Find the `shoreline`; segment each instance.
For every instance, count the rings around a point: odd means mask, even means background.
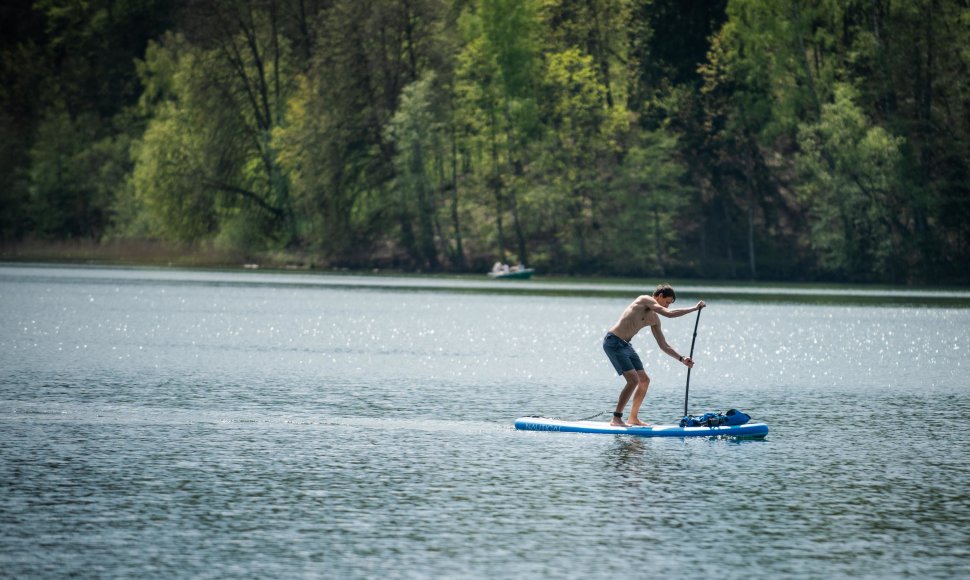
[[[34,240],[0,244],[0,262],[18,263],[77,264],[108,266],[137,266],[233,269],[237,268],[295,270],[330,270],[329,265],[311,254],[285,251],[250,253],[217,248],[211,244],[180,244],[143,240],[118,240],[98,242],[88,240],[46,241]]]
[[[485,271],[441,271],[431,272],[379,266],[357,267],[334,266],[313,253],[285,250],[249,253],[218,248],[211,244],[180,244],[143,240],[116,240],[104,242],[85,240],[51,241],[30,240],[13,243],[0,243],[0,263],[51,265],[204,269],[237,271],[298,272],[325,274],[343,274],[461,278],[472,280],[485,279]],[[781,289],[783,294],[791,289],[813,292],[845,291],[850,294],[855,291],[897,291],[907,294],[920,291],[939,292],[970,292],[970,285],[950,284],[931,285],[923,284],[906,285],[902,284],[832,281],[723,279],[659,276],[630,276],[541,272],[531,281],[501,281],[504,285],[525,287],[561,283],[597,285],[601,284],[640,285],[646,289],[662,281],[678,286],[736,287],[746,293],[745,288]]]
[[[405,273],[383,270],[356,271],[347,269],[261,268],[254,265],[210,266],[189,266],[169,264],[140,264],[73,262],[5,262],[0,260],[2,278],[25,279],[35,276],[67,277],[81,282],[106,276],[121,279],[155,280],[161,283],[239,285],[271,285],[308,288],[379,289],[406,292],[449,292],[585,298],[595,297],[624,300],[650,291],[657,280],[554,276],[543,276],[536,280],[494,280],[483,274]],[[783,304],[826,304],[834,306],[877,305],[897,307],[970,308],[970,288],[924,289],[866,286],[778,283],[737,283],[729,281],[670,280],[685,300],[703,299],[709,302],[752,302]],[[49,267],[55,274],[45,273]]]

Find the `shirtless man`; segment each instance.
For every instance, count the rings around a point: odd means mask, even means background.
[[[669,318],[680,317],[705,307],[705,302],[699,301],[694,307],[671,310],[670,306],[676,298],[673,288],[666,283],[657,286],[652,296],[642,295],[627,307],[604,338],[603,348],[617,372],[625,378],[626,383],[620,394],[618,402],[610,424],[617,426],[647,426],[638,419],[638,412],[647,392],[650,380],[644,369],[642,362],[630,343],[633,337],[646,326],[650,327],[660,349],[681,362],[689,368],[693,367],[693,359],[678,354],[666,341],[662,332],[659,315]],[[633,399],[630,417],[627,424],[622,419],[622,413],[632,394]]]

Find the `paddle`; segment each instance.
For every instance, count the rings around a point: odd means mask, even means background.
[[[696,340],[698,323],[699,323],[699,317],[702,309],[698,309],[693,334],[689,358],[693,359],[694,345]],[[685,390],[684,417],[688,415],[688,405],[689,387],[691,368],[688,366],[687,380]]]

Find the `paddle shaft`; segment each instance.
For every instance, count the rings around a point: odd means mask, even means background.
[[[689,387],[691,368],[688,367],[687,379],[686,383],[685,392],[684,415],[688,415],[688,407]],[[694,348],[701,309],[698,309],[693,334],[689,358],[693,357]]]

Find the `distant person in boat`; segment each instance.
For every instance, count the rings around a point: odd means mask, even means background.
[[[688,368],[692,368],[694,363],[690,357],[682,356],[668,344],[661,330],[660,315],[669,318],[677,318],[698,310],[707,306],[702,300],[691,308],[669,309],[676,299],[674,289],[668,284],[662,284],[657,287],[652,296],[644,295],[638,297],[624,310],[619,319],[607,333],[603,342],[603,348],[618,374],[624,377],[626,383],[620,394],[611,424],[617,426],[648,426],[638,418],[638,412],[647,392],[650,380],[638,355],[630,343],[634,336],[645,327],[649,326],[661,350],[685,364]],[[622,418],[624,409],[632,394],[633,399],[630,416],[626,424]]]
[[[504,274],[520,272],[523,272],[529,269],[524,264],[520,263],[514,266],[500,262],[497,262],[493,264],[491,272],[494,274]]]

